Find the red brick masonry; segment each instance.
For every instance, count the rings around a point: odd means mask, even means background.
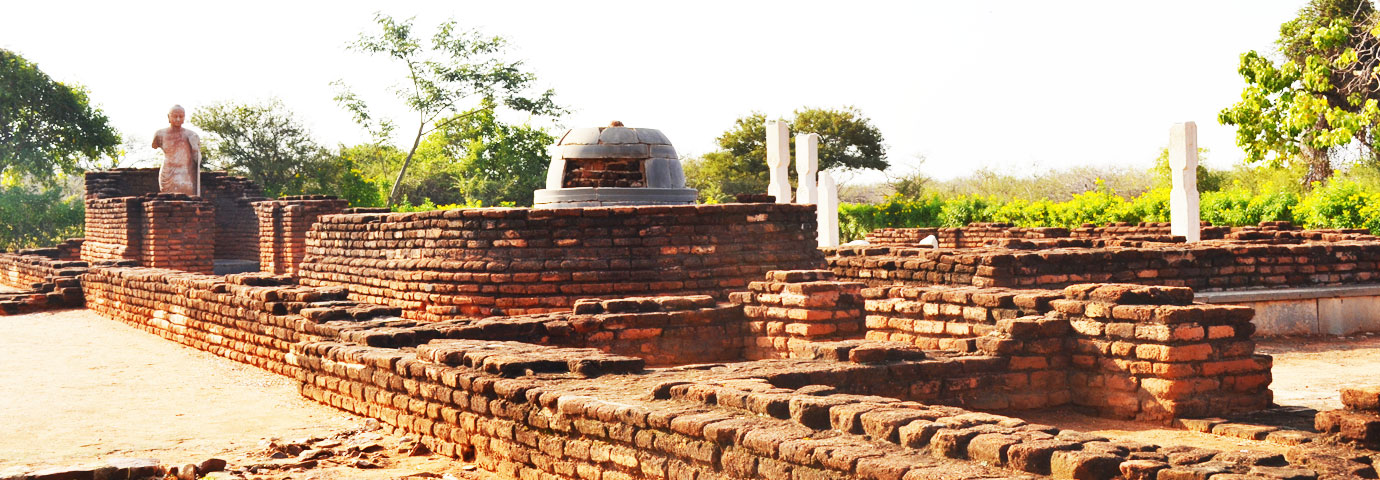
[[[405,318],[432,321],[570,310],[577,299],[656,295],[710,295],[722,299],[729,290],[742,289],[771,269],[811,269],[823,267],[823,256],[815,246],[815,215],[811,207],[791,204],[726,204],[718,205],[617,207],[566,209],[462,209],[414,213],[325,215],[307,237],[307,256],[297,273],[304,285],[347,287],[353,300],[401,308]]]

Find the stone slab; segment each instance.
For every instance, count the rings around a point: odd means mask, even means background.
[[[1368,296],[1380,296],[1380,285],[1353,285],[1351,286],[1331,286],[1273,289],[1258,289],[1226,291],[1195,292],[1195,299],[1204,303],[1231,304],[1254,302],[1310,299],[1341,297]]]
[[[1316,335],[1321,333],[1319,326],[1319,315],[1317,301],[1313,299],[1290,300],[1242,303],[1255,309],[1256,313],[1252,320],[1256,327],[1256,334],[1263,336],[1296,335]]]
[[[689,188],[623,188],[601,187],[581,187],[577,188],[543,189],[534,192],[534,207],[539,208],[556,208],[637,205],[679,205],[694,204],[697,198],[697,191]]]
[[[1317,300],[1318,309],[1319,329],[1322,334],[1343,336],[1363,332],[1371,332],[1380,331],[1380,297],[1372,296],[1350,296],[1352,297],[1321,298]]]
[[[1352,285],[1319,287],[1208,292],[1196,293],[1196,301],[1214,304],[1232,304],[1249,306],[1257,310],[1253,322],[1257,328],[1257,335],[1265,336],[1288,335],[1328,335],[1339,336],[1365,332],[1380,332],[1380,285]]]

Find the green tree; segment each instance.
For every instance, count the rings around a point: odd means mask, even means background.
[[[190,118],[190,122],[210,134],[204,150],[210,166],[249,178],[259,184],[270,197],[303,193],[313,184],[331,183],[320,177],[332,175],[331,160],[326,149],[316,143],[307,130],[277,98],[253,104],[221,102],[197,110]]]
[[[1226,176],[1225,172],[1210,170],[1202,162],[1206,157],[1208,150],[1204,148],[1198,148],[1200,161],[1196,169],[1196,184],[1198,192],[1203,192],[1220,190],[1224,186]],[[1169,163],[1169,155],[1168,148],[1164,148],[1154,162],[1151,171],[1154,178],[1154,184],[1156,188],[1172,188],[1172,170]]]
[[[81,169],[79,163],[113,155],[121,140],[99,109],[92,106],[84,89],[55,81],[41,71],[32,63],[12,51],[0,49],[0,173],[16,171],[47,182],[58,172],[73,173]]]
[[[348,200],[353,207],[384,207],[390,183],[388,173],[394,171],[402,164],[403,152],[391,146],[366,143],[352,146],[341,145],[333,157],[335,164],[334,170],[340,172],[339,177],[333,184],[338,186],[334,192],[324,191],[311,193],[333,194]]]
[[[1371,163],[1377,159],[1375,127],[1380,124],[1380,66],[1380,20],[1370,0],[1313,0],[1301,10],[1296,18],[1282,25],[1276,45],[1280,58],[1277,62],[1253,50],[1241,55],[1239,72],[1246,82],[1240,101],[1219,113],[1219,122],[1237,127],[1237,143],[1247,152],[1247,162],[1266,162],[1274,166],[1299,160],[1309,166],[1303,181],[1305,185],[1327,180],[1333,173],[1332,160],[1344,160],[1347,151],[1356,151],[1358,159]]]
[[[740,193],[758,193],[765,192],[769,177],[766,159],[765,114],[755,112],[735,120],[733,126],[715,140],[721,149],[687,162],[687,184],[701,191],[701,200],[719,201]],[[886,147],[880,131],[855,107],[846,107],[839,109],[809,108],[796,109],[790,122],[792,133],[816,133],[820,135],[819,148],[819,169],[854,170],[868,169],[885,170],[889,165],[886,159]],[[792,168],[789,175],[794,176],[796,171]],[[792,155],[794,159],[794,142],[792,142]]]
[[[84,217],[84,205],[80,194],[65,195],[64,189],[57,186],[22,185],[11,176],[0,182],[0,229],[0,251],[11,251],[23,248],[52,246],[66,238],[82,236]]]
[[[499,205],[506,204],[528,206],[532,204],[534,190],[543,188],[550,159],[547,148],[558,140],[546,131],[527,125],[509,125],[496,120],[492,109],[487,109],[478,114],[447,124],[445,128],[436,132],[445,142],[450,157],[458,161],[456,184],[466,204]]]
[[[552,90],[533,94],[528,91],[535,82],[535,75],[524,71],[522,62],[503,59],[507,43],[502,37],[487,37],[475,31],[461,31],[454,20],[442,23],[428,43],[413,34],[413,18],[398,22],[388,15],[376,14],[375,19],[381,29],[377,35],[362,34],[351,46],[354,51],[370,54],[381,54],[406,66],[406,81],[395,93],[417,117],[413,141],[400,167],[387,203],[391,205],[397,201],[407,170],[423,139],[428,133],[500,105],[517,111],[540,115],[555,115],[563,111],[554,103]],[[394,132],[396,125],[392,120],[374,117],[363,99],[354,93],[341,81],[337,81],[338,94],[335,99],[381,142]]]

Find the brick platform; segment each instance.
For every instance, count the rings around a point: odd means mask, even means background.
[[[324,215],[307,240],[308,256],[298,272],[303,284],[346,286],[351,299],[402,308],[404,318],[430,321],[568,310],[577,299],[656,295],[709,295],[723,299],[728,291],[742,289],[771,269],[811,269],[823,266],[823,257],[815,246],[815,215],[811,207],[786,204],[727,204],[721,205],[530,209],[463,209],[415,213]]]

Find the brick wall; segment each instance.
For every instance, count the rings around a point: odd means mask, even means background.
[[[862,283],[834,281],[833,273],[822,270],[805,270],[801,271],[773,271],[768,273],[766,281],[750,282],[747,292],[736,292],[730,295],[731,300],[742,305],[754,344],[748,346],[747,358],[790,358],[805,355],[817,343],[858,337],[862,330]]]
[[[138,262],[141,256],[143,205],[141,197],[92,198],[88,196],[85,202],[85,239],[81,248],[81,258],[89,262],[130,260]]]
[[[1254,354],[1252,310],[1241,306],[1192,304],[1193,292],[1188,288],[1108,284],[1073,285],[1062,291],[959,287],[887,287],[866,289],[867,338],[963,352],[980,352],[1007,358],[1013,373],[1024,369],[1062,371],[1068,380],[1042,381],[1041,391],[1054,384],[1067,388],[1074,404],[1089,407],[1106,416],[1152,420],[1205,416],[1267,408],[1270,403],[1270,357]]]
[[[562,183],[562,188],[593,187],[644,187],[646,182],[643,167],[644,159],[567,159],[566,163],[567,167],[564,173]]]
[[[278,274],[294,274],[306,256],[306,234],[322,215],[342,213],[348,206],[348,202],[333,196],[314,195],[310,196],[286,196],[276,200],[255,202],[253,206],[257,218],[258,258],[261,271]]]
[[[83,258],[89,261],[114,260],[139,260],[143,232],[137,229],[144,211],[140,199],[159,193],[157,168],[140,169],[117,169],[86,173],[86,229],[89,240],[83,251]],[[201,198],[213,208],[206,211],[212,221],[212,231],[204,240],[213,246],[213,257],[223,259],[259,260],[258,223],[251,202],[263,199],[261,188],[245,178],[228,175],[224,172],[201,172]]]
[[[315,322],[299,314],[303,309],[312,308],[321,303],[344,300],[344,290],[339,288],[309,288],[293,285],[289,278],[258,274],[216,276],[173,270],[142,267],[108,267],[96,266],[81,278],[87,292],[86,305],[91,311],[174,341],[277,373],[292,376],[298,372],[285,358],[292,344],[320,337]],[[347,314],[348,306],[336,306]],[[369,318],[367,314],[362,314],[360,320]]]
[[[865,337],[872,340],[902,342],[929,350],[938,349],[961,352],[977,352],[976,339],[996,331],[998,322],[1022,317],[1043,315],[1051,311],[1050,300],[1064,297],[1057,291],[943,286],[890,286],[863,289],[862,294],[865,299],[866,329]]]
[[[402,308],[406,318],[430,321],[568,310],[580,298],[615,298],[636,295],[675,295],[702,294],[722,298],[772,269],[809,269],[823,266],[823,258],[815,243],[815,215],[811,207],[785,204],[729,204],[721,205],[622,207],[567,209],[463,209],[414,213],[325,215],[307,237],[308,256],[297,274],[305,285],[341,285],[350,289],[352,299]]]
[[[1055,248],[1074,247],[1143,246],[1156,243],[1182,243],[1186,240],[1181,236],[1172,235],[1169,222],[1143,222],[1136,224],[1113,222],[1102,226],[1085,224],[1071,230],[1057,227],[1016,227],[1008,223],[972,223],[964,227],[882,228],[869,232],[865,237],[870,244],[884,246],[915,246],[927,236],[934,235],[942,248],[979,248],[987,246],[1010,248]],[[1202,225],[1199,236],[1203,240],[1231,240],[1237,242],[1288,244],[1303,241],[1373,241],[1377,239],[1364,229],[1323,229],[1303,230],[1285,221],[1262,222],[1257,226],[1233,227]]]
[[[1280,244],[1214,241],[1179,246],[1141,247],[1069,248],[1032,251],[994,248],[963,250],[874,246],[827,249],[829,267],[839,278],[860,281],[876,286],[893,284],[922,285],[936,284],[1033,288],[1057,288],[1077,283],[1098,282],[1133,283],[1152,285],[1187,286],[1199,290],[1263,287],[1298,287],[1364,283],[1380,280],[1380,241],[1311,242]]]
[[[142,197],[141,235],[139,261],[141,265],[157,268],[168,268],[210,274],[214,268],[215,242],[215,223],[214,209],[210,202],[179,194],[157,194]]]

